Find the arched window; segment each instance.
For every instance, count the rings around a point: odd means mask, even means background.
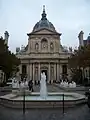
[[[41,49],[47,49],[48,48],[48,44],[47,39],[43,38],[41,41]]]

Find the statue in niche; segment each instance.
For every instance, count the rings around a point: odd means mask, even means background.
[[[47,43],[45,42],[42,43],[42,48],[45,48],[43,49],[47,48]]]
[[[42,41],[41,44],[41,48],[43,49],[47,49],[48,48],[48,44],[47,41]]]
[[[44,49],[46,46],[44,42],[43,47]]]
[[[46,38],[43,38],[41,41],[41,48],[43,49],[47,49],[48,47],[48,42]]]
[[[52,42],[50,45],[50,49],[53,49],[54,47]]]
[[[35,49],[38,50],[39,48],[39,46],[37,42],[35,45]]]

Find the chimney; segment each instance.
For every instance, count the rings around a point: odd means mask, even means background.
[[[83,40],[83,36],[84,32],[82,31],[81,31],[78,36],[79,40],[79,46],[81,46],[79,47],[84,46]]]

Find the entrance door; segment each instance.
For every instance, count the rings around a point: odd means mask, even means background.
[[[45,72],[46,78],[46,83],[47,81],[47,70],[43,70],[41,71],[42,73]]]

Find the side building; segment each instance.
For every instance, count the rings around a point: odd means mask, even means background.
[[[89,34],[87,38],[88,39],[84,39],[84,32],[82,31],[81,30],[78,36],[79,40],[79,47],[82,47],[83,45],[83,47],[88,45],[89,43],[90,45],[90,32]],[[82,73],[83,74],[83,78],[87,78],[88,79],[88,83],[90,83],[90,66],[86,67],[84,70],[84,74]]]

